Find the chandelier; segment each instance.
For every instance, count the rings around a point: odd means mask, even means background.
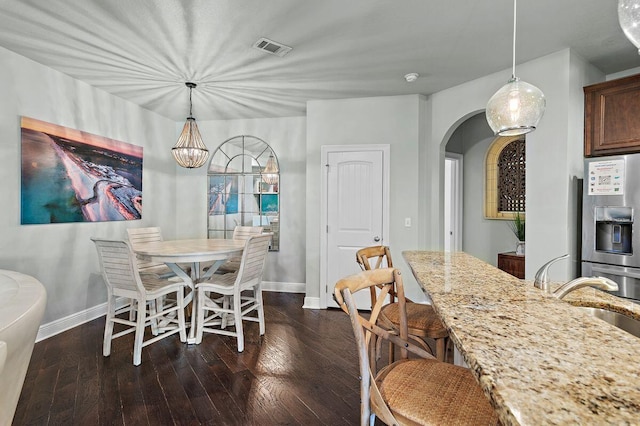
[[[192,89],[197,86],[195,83],[187,82],[185,84],[189,89],[189,113],[184,126],[176,144],[172,149],[172,153],[176,161],[181,167],[188,168],[197,168],[203,166],[207,160],[209,154],[208,150],[203,142],[195,120],[192,114]]]
[[[273,153],[271,153],[268,159],[264,169],[262,173],[262,180],[268,184],[273,185],[278,182],[278,176],[279,170]]]

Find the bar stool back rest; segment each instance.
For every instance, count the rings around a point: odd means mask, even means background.
[[[362,270],[368,270],[388,267],[389,268],[393,268],[393,263],[389,247],[385,246],[372,246],[361,249],[356,252],[356,261]],[[371,305],[375,305],[377,297],[375,287],[370,287]],[[391,304],[395,301],[395,289],[390,289],[389,294],[389,300]]]

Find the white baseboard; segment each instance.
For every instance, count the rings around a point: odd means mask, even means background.
[[[106,314],[107,302],[95,306],[40,326],[36,339],[36,343],[100,317]],[[306,293],[306,285],[302,283],[263,282],[263,290],[267,291],[291,293]],[[125,300],[118,300],[116,306],[118,308],[122,306]]]
[[[290,293],[306,293],[306,283],[294,283],[280,282],[276,282],[262,281],[262,287],[263,291],[277,292]]]
[[[305,297],[303,307],[305,309],[325,309],[325,308],[321,306],[319,297]]]
[[[77,326],[95,319],[106,314],[107,303],[106,302],[93,307],[40,326],[36,339],[36,342],[43,340],[73,328]]]

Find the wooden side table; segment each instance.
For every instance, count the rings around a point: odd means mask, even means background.
[[[525,278],[525,255],[518,255],[514,252],[506,252],[504,253],[498,253],[498,268],[518,278],[523,279]]]

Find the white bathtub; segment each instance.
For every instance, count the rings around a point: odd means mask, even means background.
[[[11,425],[23,384],[46,303],[46,291],[42,284],[33,277],[16,272],[0,269],[0,426]]]

